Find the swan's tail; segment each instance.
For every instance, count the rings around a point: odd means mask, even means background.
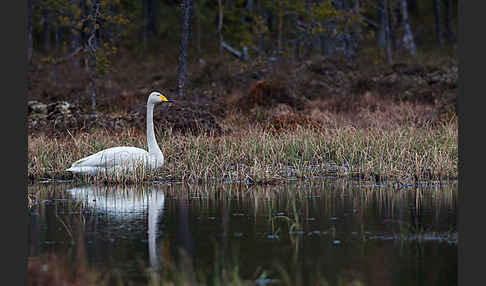
[[[85,166],[81,167],[77,166],[71,166],[71,167],[65,170],[65,171],[70,172],[74,174],[82,174],[93,175],[97,175],[100,170],[96,167],[89,167]]]

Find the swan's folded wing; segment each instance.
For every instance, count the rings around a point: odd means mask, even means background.
[[[133,163],[139,160],[144,160],[148,154],[145,150],[139,148],[131,147],[115,147],[100,151],[87,157],[81,159],[73,163],[71,167],[111,167],[120,165],[128,163]]]

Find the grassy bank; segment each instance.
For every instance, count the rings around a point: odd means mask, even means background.
[[[225,136],[185,135],[172,134],[170,130],[157,135],[157,139],[166,159],[164,166],[153,172],[143,170],[136,175],[119,178],[101,176],[98,180],[127,183],[148,180],[198,181],[212,179],[219,179],[259,183],[271,183],[290,178],[308,178],[333,175],[367,180],[409,182],[420,180],[456,179],[458,171],[457,122],[453,121],[437,125],[398,125],[385,127],[378,125],[371,125],[366,128],[359,128],[348,125],[337,126],[333,128],[305,128],[299,127],[278,132],[256,126],[244,128]],[[120,132],[98,130],[63,138],[55,138],[39,135],[28,135],[28,175],[31,180],[37,180],[45,178],[68,178],[70,174],[64,171],[74,161],[103,149],[115,146],[134,146],[146,149],[146,140],[144,130],[131,128]]]

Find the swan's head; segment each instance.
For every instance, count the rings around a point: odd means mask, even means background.
[[[149,95],[148,99],[148,103],[151,104],[155,104],[165,102],[171,102],[171,100],[168,100],[164,95],[159,92],[153,92]]]

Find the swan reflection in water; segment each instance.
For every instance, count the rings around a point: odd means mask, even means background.
[[[126,223],[136,221],[140,221],[147,214],[149,263],[151,268],[155,269],[159,267],[159,263],[157,255],[157,246],[158,222],[163,213],[164,201],[164,193],[155,187],[148,189],[138,189],[126,186],[122,187],[83,186],[67,190],[75,200],[85,203],[89,209],[116,218],[119,223]]]

